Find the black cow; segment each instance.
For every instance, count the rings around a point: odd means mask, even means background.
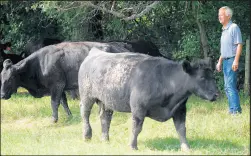
[[[30,55],[34,52],[46,46],[60,43],[62,42],[62,40],[55,38],[40,38],[42,39],[34,40],[29,42],[25,45],[23,53],[25,54],[25,58],[26,57]]]
[[[4,44],[0,44],[0,53],[1,51],[0,58],[1,67],[0,65],[0,71],[2,71],[3,65],[3,61],[7,59],[9,59],[14,63],[16,63],[22,60],[23,58],[23,53],[19,54],[21,55],[13,54],[7,54],[3,51],[6,50],[8,51],[11,50],[11,42],[8,42]]]
[[[24,58],[23,55],[24,57],[24,53],[19,54],[21,55],[13,54],[7,54],[4,52],[5,50],[10,51],[11,49],[11,42],[8,42],[4,44],[0,44],[0,54],[1,52],[0,57],[0,72],[1,72],[3,68],[3,64],[4,60],[9,59],[14,63],[16,63],[20,61]],[[1,78],[0,80],[0,88],[1,86]],[[16,90],[15,92],[17,92]]]
[[[116,52],[120,52],[121,48],[125,49],[122,51],[128,51],[142,53],[147,54],[153,56],[160,56],[164,57],[159,51],[158,47],[153,43],[151,41],[139,40],[135,40],[131,41],[118,41],[102,42],[113,46],[110,47],[114,49],[111,49],[111,51]],[[62,40],[55,38],[40,38],[42,39],[32,41],[28,43],[25,47],[25,51],[23,53],[26,55],[23,57],[26,57],[43,47],[50,45],[51,45],[63,42],[62,41]],[[78,90],[69,90],[70,94],[73,99],[78,99],[79,97]]]
[[[158,48],[153,42],[144,40],[134,40],[132,41],[111,41],[106,43],[108,43],[122,47],[123,47],[129,50],[130,51],[132,51],[140,53],[147,54],[151,56],[157,56],[166,57],[164,56],[160,53]]]
[[[13,65],[11,61],[8,59],[4,61],[4,67],[1,73],[2,86],[1,87],[1,98],[5,99],[9,99],[14,91],[20,86],[27,89],[31,95],[38,98],[42,97],[47,94],[51,95],[51,104],[53,112],[53,121],[57,123],[58,117],[58,107],[60,103],[60,99],[62,99],[62,104],[65,110],[70,117],[71,114],[64,91],[78,89],[78,80],[77,82],[79,68],[82,62],[88,54],[91,48],[94,47],[100,48],[101,50],[113,52],[124,51],[128,51],[122,47],[115,47],[111,45],[105,43],[91,42],[62,42],[62,43],[54,45],[47,46],[42,48],[16,64]]]
[[[13,54],[7,54],[3,51],[6,50],[10,50],[11,46],[11,42],[8,42],[4,44],[0,44],[0,49],[1,53],[0,60],[0,72],[2,71],[3,67],[3,61],[7,59],[10,59],[14,65],[15,64],[18,63],[18,62],[27,57],[32,53],[38,50],[43,47],[54,44],[62,42],[61,40],[53,38],[43,38],[38,40],[30,42],[25,46],[25,50],[19,55]],[[74,100],[77,96],[78,95],[74,92],[76,91],[71,91],[71,95]],[[1,80],[0,82],[0,88],[1,86]]]
[[[185,122],[186,114],[186,103],[190,95],[194,94],[204,99],[212,101],[216,100],[217,92],[216,84],[213,76],[213,72],[210,68],[209,61],[200,61],[191,64],[187,61],[179,63],[160,57],[152,57],[148,55],[131,53],[117,53],[119,54],[106,53],[94,47],[80,66],[78,77],[79,91],[81,100],[80,105],[81,115],[83,119],[83,133],[84,139],[91,139],[92,135],[92,130],[89,121],[91,110],[95,101],[99,106],[101,111],[100,116],[102,128],[102,140],[109,140],[109,129],[113,111],[124,112],[131,112],[133,121],[131,147],[133,149],[137,149],[137,138],[142,129],[143,122],[145,117],[149,117],[155,120],[162,122],[166,121],[172,117],[180,139],[181,147],[184,150],[189,150],[189,146],[187,142]]]
[[[46,46],[56,44],[63,42],[62,40],[55,38],[42,38],[40,39],[31,41],[26,44],[23,52],[22,52],[24,55],[24,57],[28,57],[30,55],[34,52]],[[78,90],[73,90],[69,91],[71,96],[73,99],[77,99],[79,97],[78,92]]]

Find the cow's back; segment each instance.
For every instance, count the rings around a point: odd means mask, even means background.
[[[97,98],[97,99],[106,103],[106,107],[111,108],[114,110],[121,111],[129,112],[130,110],[129,101],[131,92],[134,85],[133,83],[140,83],[140,81],[144,81],[142,77],[137,77],[142,73],[147,73],[147,70],[140,71],[139,67],[147,61],[153,61],[153,64],[164,58],[152,57],[148,55],[131,53],[129,52],[115,54],[103,52],[98,50],[92,50],[81,65],[79,72],[79,80],[80,94],[84,95],[85,94],[92,94],[90,95]]]
[[[60,79],[65,79],[66,83],[65,90],[69,90],[78,88],[77,76],[81,64],[88,54],[91,49],[91,48],[96,47],[100,49],[105,51],[109,50],[110,46],[107,44],[95,42],[63,42],[61,43],[47,46],[40,49],[29,56],[30,59],[34,59],[38,60],[38,63],[37,72],[42,71],[38,74],[41,82],[46,82],[46,79],[50,79],[53,77]],[[44,83],[48,88],[48,84]]]
[[[121,86],[125,83],[125,79],[127,79],[128,78],[123,75],[128,75],[130,74],[132,69],[139,63],[148,58],[148,56],[147,55],[137,54],[129,52],[119,53],[117,54],[104,52],[97,49],[96,49],[95,53],[91,51],[84,61],[81,68],[86,72],[92,73],[93,77],[96,81],[96,84],[99,80],[100,81],[105,84],[110,84],[112,83],[117,86]],[[101,78],[100,77],[104,77],[106,79],[99,79]],[[96,78],[94,77],[98,77],[100,78]],[[109,88],[109,86],[106,87]]]
[[[46,80],[56,79],[60,80],[65,81],[66,87],[65,85],[65,90],[69,90],[75,88],[77,88],[77,76],[79,68],[82,62],[88,54],[88,52],[89,52],[87,47],[80,44],[70,43],[64,43],[64,42],[59,44],[46,46],[31,54],[27,59],[29,60],[30,64],[34,65],[33,61],[37,62],[36,64],[36,68],[35,72],[37,72],[38,77],[38,81],[44,84],[41,85],[44,85],[49,88],[49,84],[51,84]]]

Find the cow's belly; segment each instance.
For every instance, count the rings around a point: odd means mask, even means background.
[[[66,84],[65,88],[68,89],[74,89],[78,88],[78,78],[77,80],[78,76],[78,72],[74,71],[66,73]]]
[[[105,108],[115,111],[120,112],[131,112],[131,110],[130,105],[125,102],[121,101],[117,102],[116,101],[110,102],[111,101],[107,102],[106,101]]]
[[[118,93],[120,92],[112,92],[114,93],[106,94],[108,93],[104,94],[99,94],[97,99],[103,103],[106,109],[108,109],[120,112],[131,112],[131,110],[129,102],[129,97],[128,97],[123,94]]]
[[[40,98],[47,95],[50,95],[50,93],[49,89],[41,88],[39,88],[35,90],[28,89],[29,93],[34,97],[36,98]]]
[[[166,107],[156,106],[158,107],[152,107],[147,110],[147,114],[146,116],[151,118],[157,121],[163,122],[166,121],[172,117],[171,110]]]

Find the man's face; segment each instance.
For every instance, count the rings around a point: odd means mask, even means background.
[[[230,20],[230,16],[226,16],[225,8],[224,10],[223,8],[219,10],[218,17],[219,21],[222,25],[226,25],[229,21]]]

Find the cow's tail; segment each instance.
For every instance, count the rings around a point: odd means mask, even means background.
[[[101,117],[103,115],[104,111],[105,107],[104,109],[104,104],[100,102],[99,103],[99,117]]]

